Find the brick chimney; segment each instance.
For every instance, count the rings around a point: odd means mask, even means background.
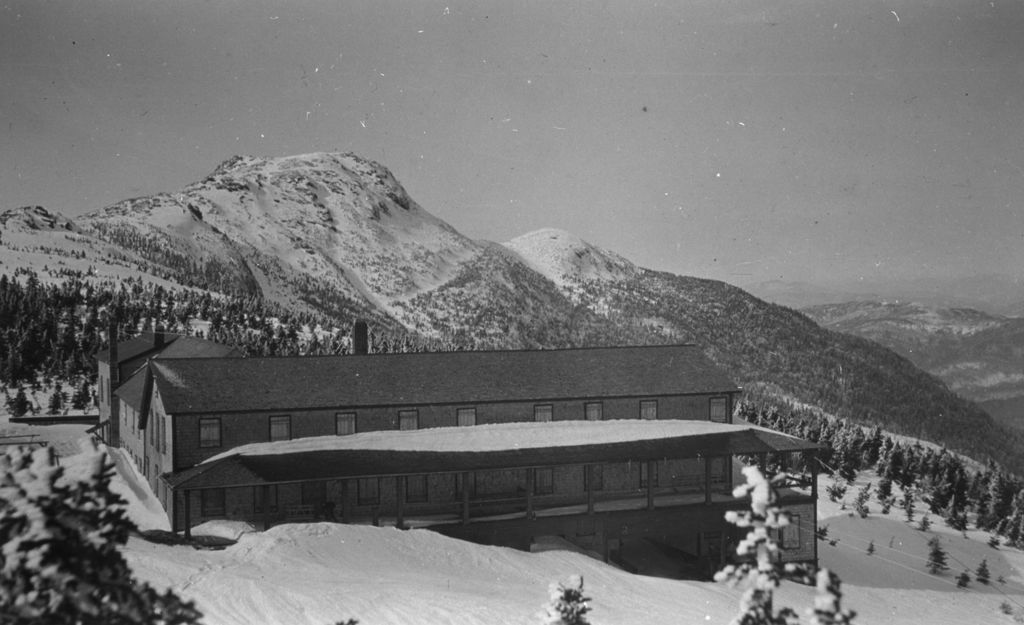
[[[357,355],[367,355],[369,351],[368,326],[365,320],[356,320],[353,326],[352,335],[352,354]]]
[[[153,343],[155,348],[162,348],[165,343],[165,328],[161,325],[157,325],[154,331],[154,336]]]

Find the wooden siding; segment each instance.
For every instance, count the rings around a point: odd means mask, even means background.
[[[399,410],[414,409],[418,411],[420,429],[457,426],[457,409],[468,407],[476,407],[477,424],[524,422],[534,421],[534,402],[510,402],[477,405],[455,404],[440,406],[417,406],[353,409],[346,408],[305,411],[277,411],[251,414],[225,413],[190,414],[173,416],[173,439],[175,443],[174,471],[185,469],[232,448],[251,443],[269,441],[269,416],[290,414],[292,438],[335,435],[335,416],[339,411],[356,413],[357,432],[399,429]],[[710,399],[722,394],[707,395],[659,397],[658,419],[709,420]],[[639,419],[639,403],[644,397],[603,401],[603,420]],[[214,448],[199,448],[199,419],[211,417],[221,419],[221,446]],[[591,400],[548,402],[553,405],[554,420],[585,420],[584,404]]]

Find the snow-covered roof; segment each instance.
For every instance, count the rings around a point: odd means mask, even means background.
[[[680,420],[614,420],[600,421],[529,422],[418,430],[369,432],[346,436],[327,436],[242,446],[210,459],[190,469],[166,476],[174,488],[208,488],[323,479],[522,468],[605,462],[623,462],[817,449],[815,443],[747,424],[728,424]]]
[[[627,420],[587,421],[577,420],[552,422],[523,422],[478,425],[469,427],[442,427],[402,431],[389,430],[358,433],[350,436],[327,436],[300,438],[287,441],[256,443],[241,446],[208,459],[207,463],[231,456],[261,456],[335,450],[379,450],[441,452],[490,452],[511,450],[595,445],[730,432],[736,430],[736,425],[703,421],[675,420]]]

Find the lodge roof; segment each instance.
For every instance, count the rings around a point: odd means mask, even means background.
[[[818,444],[748,424],[722,424],[699,421],[666,420],[662,421],[576,421],[545,423],[530,422],[410,431],[370,432],[341,437],[326,437],[244,446],[191,468],[164,477],[173,488],[197,489],[350,478],[507,469],[593,463],[625,462],[812,450],[817,449]],[[521,442],[501,445],[500,440]],[[451,439],[440,445],[436,442],[447,437]]]
[[[158,333],[146,331],[133,338],[118,343],[118,361],[122,363],[158,350],[163,357],[238,357],[242,355],[236,348],[204,339],[165,332]],[[110,354],[108,349],[96,352],[94,356],[100,362],[109,362]],[[158,339],[162,336],[162,342]]]
[[[236,348],[211,341],[194,337],[170,335],[168,339],[174,341],[162,348],[152,348],[161,350],[152,358],[162,360],[185,357],[202,358],[240,358],[241,354]],[[141,412],[144,402],[145,379],[147,366],[143,365],[131,374],[127,380],[114,391],[126,404]]]
[[[133,338],[117,343],[118,357],[118,363],[125,362],[154,351],[165,348],[178,339],[179,335],[167,333],[157,333],[146,331]],[[96,352],[94,356],[99,362],[108,363],[110,359],[110,351],[107,349]],[[162,334],[163,344],[157,342]]]
[[[165,410],[171,414],[273,411],[380,406],[416,406],[617,397],[649,397],[703,393],[727,393],[739,391],[735,384],[694,345],[655,346],[545,350],[411,353],[356,356],[317,356],[232,359],[195,359],[153,360],[152,368]]]

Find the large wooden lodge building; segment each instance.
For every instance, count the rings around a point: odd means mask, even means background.
[[[717,567],[737,534],[724,520],[724,511],[745,506],[731,496],[738,456],[813,454],[814,443],[732,420],[739,388],[694,345],[597,348],[555,350],[366,354],[365,325],[357,324],[354,356],[242,358],[230,348],[192,338],[146,334],[98,354],[101,415],[109,442],[131,456],[168,513],[173,530],[188,533],[194,525],[212,519],[244,519],[264,526],[287,521],[316,520],[423,527],[473,541],[527,549],[542,537],[554,537],[628,567],[628,553],[642,542],[670,550],[703,574]],[[783,493],[794,522],[780,537],[784,560],[816,561],[814,477]]]

